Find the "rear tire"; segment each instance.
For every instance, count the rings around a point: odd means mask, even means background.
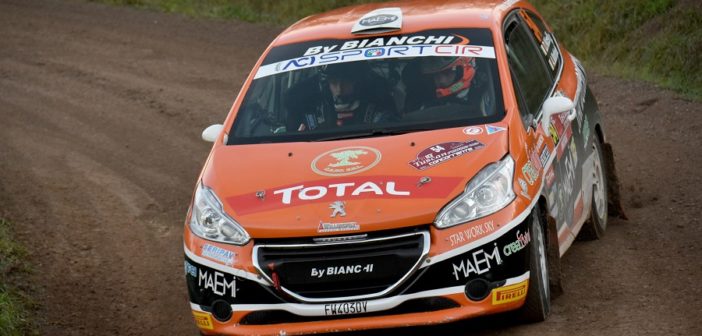
[[[524,322],[531,323],[544,321],[548,316],[550,312],[550,303],[551,295],[549,286],[547,250],[546,237],[545,230],[538,205],[532,210],[530,225],[531,245],[529,251],[529,259],[530,275],[526,301],[519,312],[520,317]]]
[[[604,166],[604,158],[601,146],[597,138],[593,140],[594,161],[593,174],[594,181],[593,184],[592,199],[590,213],[590,217],[583,225],[578,238],[585,240],[597,240],[603,238],[607,225],[608,206],[607,179],[606,172]]]

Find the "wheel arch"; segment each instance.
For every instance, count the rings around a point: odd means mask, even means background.
[[[594,132],[597,138],[600,142],[601,144],[605,144],[606,142],[606,140],[604,132],[602,127],[600,123],[598,122],[595,126],[595,132]]]
[[[610,143],[607,142],[604,131],[599,121],[595,126],[595,134],[601,145],[607,179],[607,188],[608,210],[609,215],[623,219],[628,219],[622,206],[620,190],[620,182],[616,170],[613,149]]]

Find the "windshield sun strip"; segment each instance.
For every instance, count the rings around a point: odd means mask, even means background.
[[[315,67],[332,64],[385,59],[392,58],[401,58],[424,57],[430,56],[439,57],[455,56],[495,59],[495,51],[493,47],[489,46],[452,44],[448,45],[410,45],[377,47],[357,49],[304,56],[261,66],[254,77],[256,79],[296,70]]]

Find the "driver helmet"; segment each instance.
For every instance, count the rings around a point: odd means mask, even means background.
[[[471,57],[425,57],[422,61],[421,66],[421,70],[424,75],[430,75],[434,76],[436,87],[436,98],[443,98],[451,96],[465,97],[469,90],[476,71],[475,59]]]

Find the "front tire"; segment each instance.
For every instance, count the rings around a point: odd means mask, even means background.
[[[603,164],[605,163],[601,145],[597,139],[593,139],[594,160],[593,171],[593,183],[592,198],[590,214],[590,218],[584,223],[578,238],[584,240],[596,240],[600,239],[604,236],[607,225],[608,205],[607,178]]]
[[[549,285],[546,235],[538,205],[533,210],[531,216],[530,230],[531,238],[531,246],[529,250],[529,259],[530,275],[526,301],[525,302],[519,313],[523,321],[528,323],[544,321],[548,316],[550,312],[550,303],[551,295]]]

